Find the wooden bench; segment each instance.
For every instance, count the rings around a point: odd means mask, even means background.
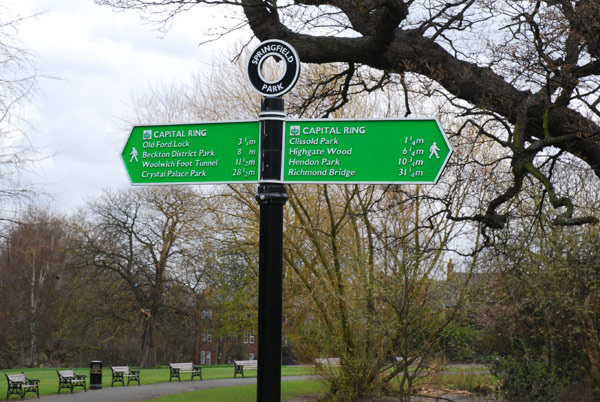
[[[114,386],[114,382],[120,382],[125,385],[124,379],[127,378],[127,386],[132,381],[137,381],[138,385],[140,385],[140,370],[130,369],[130,366],[110,366],[112,371],[112,381],[111,386]]]
[[[58,394],[64,388],[70,389],[72,394],[75,387],[82,386],[85,393],[87,389],[86,386],[86,375],[75,374],[72,369],[68,370],[61,370],[57,369],[59,379],[58,390]]]
[[[316,358],[315,361],[315,366],[320,367],[336,367],[341,365],[341,361],[339,357],[337,358]]]
[[[202,380],[202,367],[198,365],[194,365],[193,362],[185,362],[183,363],[169,363],[170,371],[170,377],[169,379],[170,383],[173,378],[177,378],[181,382],[180,373],[191,373],[191,379],[192,381],[196,375]]]
[[[257,369],[257,360],[234,360],[234,377],[235,379],[238,374],[241,374],[243,378],[244,376],[244,369]]]
[[[8,400],[11,394],[16,394],[21,396],[21,399],[24,399],[25,394],[29,392],[35,392],[39,399],[39,379],[28,379],[23,372],[19,374],[5,374],[8,382],[7,397],[6,399]]]

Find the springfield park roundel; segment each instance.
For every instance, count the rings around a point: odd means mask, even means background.
[[[293,47],[284,41],[273,39],[262,42],[252,53],[248,61],[247,70],[248,77],[250,82],[253,86],[261,95],[275,97],[283,95],[293,88],[298,78],[300,70],[300,61],[297,53]],[[270,57],[275,57],[279,62],[284,61],[284,73],[274,81],[268,79],[263,76],[262,71],[263,63]]]

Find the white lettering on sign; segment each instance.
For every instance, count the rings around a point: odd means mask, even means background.
[[[345,149],[332,148],[328,148],[326,152],[330,155],[351,155],[352,153],[353,148]]]
[[[287,47],[275,43],[273,44],[268,44],[259,49],[256,53],[252,59],[252,64],[257,65],[262,57],[269,52],[273,52],[277,53],[281,55],[290,63],[294,62],[294,57]]]
[[[358,134],[366,134],[366,130],[364,126],[354,127],[343,127],[343,132],[340,127],[330,127],[327,126],[323,127],[302,127],[302,134],[307,135],[331,135],[336,134],[338,135],[343,134],[347,135]]]
[[[304,127],[302,131],[305,135],[313,134],[317,135],[326,134],[340,134],[340,132],[339,127]]]
[[[174,171],[168,171],[167,176],[170,177],[187,177],[189,173],[190,172]]]
[[[338,138],[328,138],[322,137],[320,143],[321,144],[334,145],[339,145]]]
[[[344,127],[344,134],[365,134],[365,127],[363,126],[361,127]]]
[[[204,170],[200,171],[192,170],[191,173],[191,177],[206,177],[206,171]]]
[[[346,178],[349,178],[355,175],[357,173],[353,170],[343,169],[329,169],[329,176],[342,176]]]
[[[197,151],[181,151],[173,150],[171,153],[171,157],[175,158],[176,157],[196,157],[197,155]]]
[[[193,162],[191,161],[187,161],[177,160],[176,163],[178,167],[191,167]]]
[[[275,93],[283,90],[284,88],[282,83],[278,83],[280,84],[273,85],[263,84],[261,88],[262,91],[268,93]]]
[[[163,161],[154,162],[142,161],[142,166],[145,168],[170,168],[175,167],[175,163],[172,161],[165,162]]]
[[[340,166],[340,160],[336,158],[331,160],[326,158],[323,158],[321,162],[323,166],[329,166],[333,165],[336,166]]]
[[[170,157],[170,154],[168,153],[160,152],[157,151],[153,152],[143,152],[142,157],[143,159],[152,158],[166,158]]]
[[[318,143],[318,138],[305,139],[301,139],[296,137],[290,139],[289,143],[291,144],[289,145],[317,145]]]
[[[203,129],[191,129],[186,132],[182,130],[174,130],[154,131],[152,135],[155,138],[171,138],[194,137],[207,137],[207,129]],[[146,142],[150,138],[145,138]]]
[[[185,133],[181,130],[177,130],[175,131],[155,131],[153,134],[154,138],[167,138],[182,137],[186,137]]]
[[[188,134],[187,132],[188,137],[205,137],[207,134],[207,130],[205,129],[201,129],[199,130],[188,130]]]
[[[162,178],[166,177],[164,171],[156,172],[151,172],[143,171],[142,173],[142,177],[145,178],[151,179],[158,178]]]
[[[318,160],[311,159],[305,160],[289,159],[288,164],[291,166],[317,166],[320,164]]]
[[[195,166],[198,167],[214,167],[218,166],[218,160],[212,161],[207,161],[195,160]]]
[[[306,156],[310,158],[311,156],[320,155],[324,155],[324,150],[320,149],[310,150],[302,148],[290,148],[289,153],[291,155],[295,155],[299,157],[304,156]]]
[[[315,171],[309,170],[305,170],[300,168],[298,169],[288,169],[288,175],[291,176],[327,176],[327,169]]]

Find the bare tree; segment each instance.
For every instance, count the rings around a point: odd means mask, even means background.
[[[21,45],[18,39],[19,25],[23,18],[10,19],[8,11],[0,6],[0,11],[4,15],[0,20],[0,178],[0,202],[4,203],[6,211],[9,203],[14,203],[31,197],[35,192],[31,185],[24,180],[22,176],[23,169],[31,162],[42,159],[30,142],[26,134],[30,128],[28,124],[23,118],[21,107],[30,100],[37,89],[39,77],[35,68],[33,55]]]
[[[9,296],[4,302],[3,316],[12,327],[9,331],[15,334],[14,340],[22,351],[29,350],[28,363],[32,367],[38,363],[38,346],[42,344],[38,337],[44,324],[53,322],[48,316],[57,302],[56,280],[63,267],[65,256],[64,246],[65,226],[64,220],[37,207],[29,207],[19,218],[20,223],[11,225],[7,239],[6,248],[2,253],[2,290]],[[25,344],[26,339],[29,344],[27,349]]]
[[[112,275],[114,280],[128,290],[131,300],[125,308],[134,308],[140,312],[142,367],[150,367],[156,365],[155,331],[160,322],[160,315],[167,312],[169,289],[186,275],[186,270],[201,269],[200,258],[202,254],[202,238],[195,225],[202,216],[200,198],[190,188],[176,187],[157,187],[108,193],[101,199],[90,205],[90,219],[80,227],[78,253],[81,265],[95,268]]]

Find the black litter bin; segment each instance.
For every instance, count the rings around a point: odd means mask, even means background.
[[[102,361],[98,360],[94,360],[90,362],[90,376],[89,389],[102,389]]]

